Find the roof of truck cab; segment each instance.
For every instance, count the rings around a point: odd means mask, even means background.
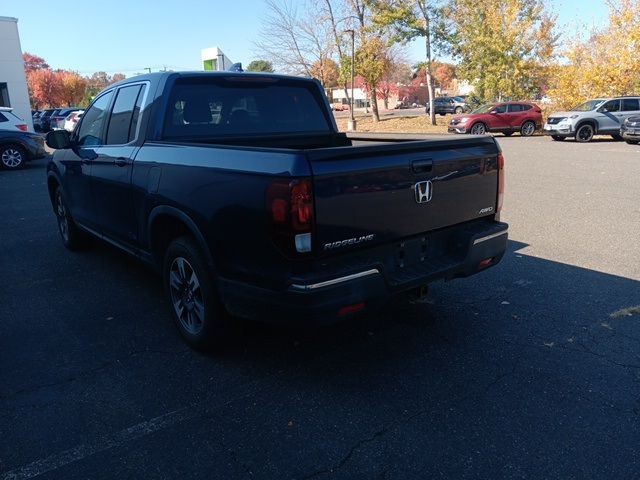
[[[108,87],[118,86],[141,81],[149,81],[153,83],[164,81],[171,77],[186,78],[206,78],[225,77],[256,78],[265,77],[282,80],[292,80],[304,82],[319,82],[315,79],[310,77],[306,77],[262,72],[243,72],[221,71],[174,71],[170,72],[162,72],[148,73],[124,79]]]

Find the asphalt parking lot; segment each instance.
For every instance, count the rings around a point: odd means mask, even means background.
[[[375,316],[319,330],[293,330],[248,324],[237,346],[222,356],[197,354],[185,347],[172,324],[158,279],[134,260],[97,241],[90,250],[76,255],[66,251],[59,240],[45,185],[44,160],[33,162],[20,172],[0,172],[2,211],[0,269],[0,480],[33,478],[52,479],[172,478],[281,479],[367,478],[376,479],[515,479],[633,479],[640,468],[640,147],[603,139],[586,145],[517,136],[499,139],[507,161],[507,190],[503,219],[510,224],[509,251],[500,265],[474,277],[433,285],[426,303],[411,304],[401,297]]]

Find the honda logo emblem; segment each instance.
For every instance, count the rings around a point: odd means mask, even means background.
[[[429,180],[425,181],[419,182],[414,185],[415,195],[415,199],[417,203],[425,203],[429,202],[432,198],[432,182]]]

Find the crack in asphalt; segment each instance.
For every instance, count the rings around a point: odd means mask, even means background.
[[[365,445],[375,442],[378,438],[382,437],[391,430],[395,430],[409,423],[419,417],[430,412],[430,409],[422,409],[406,417],[400,416],[393,420],[386,426],[380,429],[364,439],[361,439],[351,446],[345,455],[333,466],[320,469],[302,477],[302,480],[309,480],[327,474],[333,474],[347,464],[358,450]],[[493,380],[477,391],[460,396],[451,400],[452,405],[457,405],[473,397],[479,393],[486,393],[506,378],[510,376],[515,375],[518,367],[518,362],[516,361],[510,370],[499,375]]]

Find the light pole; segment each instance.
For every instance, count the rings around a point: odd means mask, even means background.
[[[351,37],[351,85],[350,108],[350,119],[348,123],[348,131],[356,131],[356,122],[354,114],[354,88],[355,66],[355,33],[354,29],[350,29],[345,31],[345,33],[350,33]]]

